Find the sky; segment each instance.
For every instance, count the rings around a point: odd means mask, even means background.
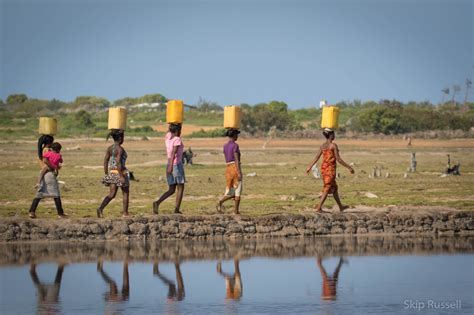
[[[124,97],[136,97],[151,93],[160,93],[169,98],[182,99],[189,104],[196,104],[200,97],[224,105],[245,103],[252,104],[274,100],[284,101],[292,108],[315,106],[323,98],[334,104],[340,101],[394,99],[404,101],[441,101],[443,88],[459,84],[463,89],[456,99],[461,102],[464,98],[464,81],[474,75],[474,0],[335,0],[331,1],[287,0],[155,0],[95,0],[0,0],[0,98],[5,99],[11,93],[26,93],[29,97],[70,101],[81,95],[92,95],[105,97],[112,101]]]

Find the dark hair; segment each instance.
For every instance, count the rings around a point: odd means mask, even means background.
[[[240,133],[240,131],[236,129],[228,129],[226,133],[226,136],[229,137],[233,138],[234,137],[239,135]]]
[[[54,151],[59,153],[61,151],[62,147],[60,143],[56,142],[55,142],[51,145],[51,149]]]
[[[112,129],[107,136],[106,140],[107,142],[109,138],[112,137],[115,142],[118,142],[124,138],[124,131],[119,129]]]
[[[38,140],[37,149],[39,150],[37,151],[39,159],[42,160],[43,158],[43,150],[46,145],[51,145],[54,141],[54,137],[50,135],[42,135]]]
[[[170,131],[173,135],[174,134],[180,131],[182,127],[181,124],[170,124],[169,127],[169,133]]]
[[[323,134],[326,139],[328,139],[332,136],[334,136],[335,132],[332,130],[327,129],[323,131]]]

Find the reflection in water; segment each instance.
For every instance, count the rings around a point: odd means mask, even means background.
[[[175,282],[171,280],[164,275],[159,271],[159,265],[156,261],[153,266],[153,275],[158,277],[164,284],[168,285],[168,293],[167,295],[168,301],[182,301],[185,296],[184,284],[180,268],[180,263],[174,263],[177,283],[177,289]]]
[[[218,262],[217,267],[217,271],[220,275],[224,277],[226,286],[226,298],[233,300],[239,300],[242,296],[242,284],[240,271],[239,264],[239,259],[234,258],[234,273],[232,274],[226,273],[222,271],[222,266],[220,261]]]
[[[130,295],[129,284],[129,280],[128,263],[126,260],[123,264],[123,271],[122,288],[119,293],[116,282],[103,270],[103,263],[100,259],[97,264],[97,271],[101,274],[102,278],[109,286],[109,292],[105,293],[104,296],[105,301],[110,302],[116,302],[127,301]]]
[[[293,239],[180,241],[156,242],[32,243],[0,244],[0,314],[53,314],[57,313],[74,314],[80,313],[93,314],[204,313],[306,313],[351,314],[408,313],[403,304],[407,296],[416,300],[462,301],[462,311],[473,315],[474,269],[474,237],[384,237],[303,238]],[[53,262],[55,277],[48,282],[42,282],[41,263]],[[156,286],[167,287],[167,298],[157,298]],[[240,267],[244,268],[246,280],[246,294],[244,298]],[[351,264],[344,267],[343,278],[339,278],[345,257],[350,257]],[[66,265],[59,263],[66,258],[69,263],[67,277],[62,277]],[[316,266],[321,274],[321,283],[308,276],[317,273]],[[113,273],[113,264],[119,262],[119,272]],[[222,279],[226,287],[226,298],[223,300]],[[336,257],[331,268],[326,258]],[[134,294],[130,296],[130,285],[134,286]],[[186,295],[185,290],[182,272],[186,277]],[[370,269],[371,277],[364,276]],[[313,298],[321,292],[321,298]],[[130,284],[129,271],[132,275]]]
[[[60,312],[59,295],[63,271],[64,269],[64,264],[59,264],[57,268],[55,279],[53,284],[45,284],[40,281],[36,271],[36,264],[31,263],[29,272],[32,280],[36,288],[37,292],[37,313],[42,314],[55,314]]]
[[[336,300],[337,292],[336,293],[337,288],[337,284],[340,270],[342,265],[344,261],[342,257],[339,258],[339,262],[332,275],[333,276],[328,276],[327,272],[322,264],[322,259],[319,255],[317,259],[317,264],[321,274],[322,278],[322,291],[321,296],[322,300]]]

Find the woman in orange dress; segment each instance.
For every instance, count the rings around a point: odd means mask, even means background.
[[[315,158],[308,167],[306,171],[307,175],[311,171],[314,164],[323,156],[323,160],[321,166],[321,173],[324,185],[320,201],[318,205],[314,208],[318,212],[322,212],[322,206],[327,198],[328,194],[333,194],[335,200],[341,212],[349,207],[342,205],[338,192],[338,187],[336,181],[336,162],[338,162],[345,167],[349,169],[350,173],[354,175],[354,169],[342,160],[339,154],[338,146],[333,142],[335,138],[335,134],[333,130],[327,128],[322,132],[326,139],[326,141],[321,146]]]

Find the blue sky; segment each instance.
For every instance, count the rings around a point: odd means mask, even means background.
[[[294,108],[311,106],[326,98],[331,103],[343,100],[370,100],[391,99],[440,102],[442,88],[456,84],[463,85],[466,78],[472,78],[474,69],[474,5],[472,0],[403,0],[307,1],[301,0],[209,1],[159,0],[155,1],[25,0],[1,0],[0,98],[5,99],[9,94],[22,92],[37,98],[56,98],[69,101],[80,95],[98,95],[112,100],[127,96],[134,97],[149,93],[161,93],[167,97],[184,99],[189,104],[196,103],[200,97],[218,102],[222,105],[282,100]],[[458,99],[463,100],[464,89]]]

